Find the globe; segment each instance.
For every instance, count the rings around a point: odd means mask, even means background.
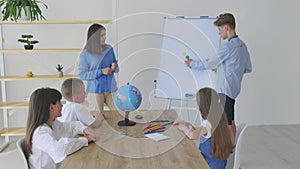
[[[121,126],[132,126],[136,124],[134,121],[130,121],[129,118],[129,112],[132,111],[136,110],[141,104],[142,100],[142,96],[141,93],[135,86],[127,84],[119,88],[116,92],[114,96],[114,100],[116,105],[120,110],[125,111],[125,119],[121,121],[118,122],[118,125]]]
[[[117,90],[114,96],[114,100],[116,105],[120,110],[125,111],[133,111],[137,109],[141,104],[142,100],[142,96],[140,91],[135,86],[131,85],[128,84],[121,87]]]

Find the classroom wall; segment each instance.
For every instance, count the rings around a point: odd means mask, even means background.
[[[136,72],[155,63],[158,58],[159,42],[161,36],[155,34],[162,31],[163,16],[181,15],[192,16],[206,15],[215,16],[224,12],[230,12],[235,14],[237,23],[237,32],[241,39],[245,41],[248,46],[251,56],[253,67],[253,72],[245,76],[243,81],[242,90],[236,102],[236,119],[237,123],[246,122],[253,124],[299,123],[300,123],[300,115],[298,109],[298,102],[300,78],[298,74],[298,69],[300,61],[299,55],[300,49],[298,45],[300,25],[296,17],[298,9],[296,0],[286,1],[275,1],[269,0],[261,1],[257,0],[237,1],[232,0],[216,1],[192,0],[183,1],[175,0],[154,0],[150,1],[142,0],[128,0],[126,1],[118,1],[118,18],[126,19],[126,23],[121,23],[118,27],[120,39],[131,36],[119,45],[119,59],[122,64],[119,80],[123,84],[129,79],[133,77]],[[143,83],[138,83],[139,88],[150,93],[155,72],[151,75],[143,76],[138,80]],[[138,32],[145,32],[145,36],[133,36]],[[155,35],[148,34],[153,31]],[[128,63],[131,59],[132,63]]]
[[[154,0],[150,1],[142,0],[128,0],[124,1],[117,1],[117,23],[118,41],[114,42],[112,38],[112,28],[108,25],[108,42],[114,46],[118,54],[120,73],[117,75],[119,86],[130,82],[139,88],[143,95],[143,103],[140,109],[155,109],[166,108],[167,103],[165,99],[154,99],[154,82],[158,69],[163,27],[163,17],[180,15],[191,16],[207,15],[215,16],[223,12],[232,12],[236,17],[238,34],[247,44],[250,52],[254,71],[244,77],[241,93],[236,102],[236,117],[237,123],[246,122],[253,124],[300,123],[300,115],[298,111],[298,101],[300,81],[298,70],[300,48],[298,46],[300,24],[296,18],[298,9],[297,0],[285,1],[274,1],[270,0],[260,1],[256,0],[238,1],[231,0],[217,1],[191,0],[182,1],[178,0]],[[49,8],[44,13],[48,20],[71,19],[112,19],[111,0],[98,0],[82,1],[60,0],[62,1],[47,1]],[[38,45],[42,47],[51,46],[56,41],[61,41],[63,45],[80,47],[84,46],[86,31],[89,25],[81,26],[75,31],[72,26],[61,27],[64,31],[51,26],[45,29],[29,28],[32,32],[41,32],[40,37],[43,41]],[[55,73],[54,66],[60,61],[67,66],[67,72],[76,71],[77,60],[73,59],[79,56],[77,52],[67,59],[63,59],[65,55],[59,56],[55,60],[52,53],[42,59],[37,55],[33,57],[32,67],[36,71]],[[9,82],[8,91],[8,99],[17,101],[26,99],[33,89],[42,86],[53,86],[59,88],[61,82],[42,82],[38,85],[30,82],[21,83]],[[24,74],[28,68],[25,63],[27,56],[23,58],[17,55],[11,58],[7,57],[6,70],[9,75],[17,73]],[[10,117],[12,126],[24,126],[26,119],[26,110],[10,110]],[[4,39],[4,43],[10,47],[22,47],[17,43],[8,43],[14,40]],[[10,31],[6,36],[11,37],[19,36]],[[44,65],[46,61],[53,65]],[[64,8],[71,6],[68,11]],[[20,85],[27,90],[20,89]],[[178,105],[187,103],[175,103]],[[70,30],[74,31],[71,36]],[[42,33],[48,31],[53,33]],[[18,63],[14,61],[20,59]]]

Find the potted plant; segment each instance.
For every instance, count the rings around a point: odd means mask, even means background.
[[[42,15],[42,11],[40,8],[39,4],[43,5],[46,8],[44,9],[48,9],[48,7],[44,2],[37,0],[0,0],[0,6],[2,10],[2,20],[9,20],[16,21],[22,17],[24,15],[28,17],[30,21],[37,20],[46,20],[44,16]]]
[[[37,40],[29,40],[34,37],[32,36],[34,35],[28,34],[23,34],[19,40],[18,38],[18,42],[24,43],[27,45],[24,45],[25,49],[29,49],[29,50],[33,49],[33,44],[39,43],[39,41]]]
[[[62,71],[64,67],[62,66],[64,65],[58,64],[56,67],[56,69],[58,72],[57,76],[59,77],[63,77],[63,71]]]

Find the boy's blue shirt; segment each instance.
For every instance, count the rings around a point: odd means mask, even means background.
[[[232,36],[234,37],[229,38],[227,43],[223,44],[224,45],[217,50],[217,55],[209,59],[205,60],[193,60],[190,64],[191,69],[197,69],[201,70],[217,68],[216,79],[216,90],[218,93],[222,93],[228,96],[233,99],[237,97],[240,92],[241,88],[241,82],[244,74],[252,72],[252,66],[249,53],[246,44],[236,36]]]

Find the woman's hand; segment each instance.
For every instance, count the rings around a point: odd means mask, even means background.
[[[116,63],[112,63],[111,69],[113,70],[111,71],[115,71],[118,66],[118,64]]]
[[[102,74],[107,75],[112,74],[113,71],[112,68],[104,68],[102,69],[101,70]]]

